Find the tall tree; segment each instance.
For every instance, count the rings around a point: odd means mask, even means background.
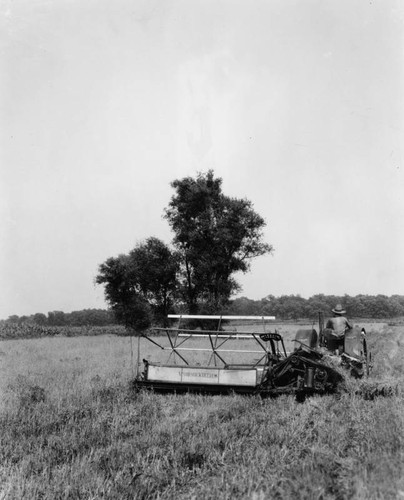
[[[178,250],[181,260],[181,287],[184,299],[190,312],[195,312],[202,307],[208,311],[218,311],[227,303],[231,295],[240,288],[234,277],[235,273],[240,271],[244,273],[249,270],[251,259],[272,252],[272,246],[263,241],[263,229],[266,225],[264,219],[253,210],[252,204],[249,200],[233,198],[224,195],[221,187],[223,179],[214,177],[213,171],[209,171],[205,174],[199,173],[196,178],[188,177],[171,182],[175,192],[164,214],[174,233],[174,245]]]

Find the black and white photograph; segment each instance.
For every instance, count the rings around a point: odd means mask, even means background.
[[[179,500],[404,500],[404,2],[395,0],[0,0],[0,500],[26,500]]]

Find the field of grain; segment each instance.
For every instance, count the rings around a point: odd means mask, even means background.
[[[367,401],[350,390],[338,396],[313,397],[300,404],[289,396],[263,400],[258,397],[229,396],[161,395],[150,393],[133,393],[129,387],[137,359],[137,340],[110,335],[7,340],[0,343],[0,499],[146,499],[153,498],[262,499],[266,498],[337,499],[404,499],[404,402],[401,387],[404,380],[404,327],[370,323],[367,327],[369,341],[374,354],[373,379],[394,382],[397,386],[396,396]],[[154,360],[166,354],[142,339],[142,357]],[[277,330],[290,340],[296,328],[291,325],[280,325]]]

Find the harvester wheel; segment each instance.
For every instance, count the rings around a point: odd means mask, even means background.
[[[327,377],[327,373],[326,370],[318,369],[317,369],[315,373],[315,380],[319,381],[320,382],[324,382]]]

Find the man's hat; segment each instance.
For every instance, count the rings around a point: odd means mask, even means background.
[[[333,308],[332,311],[334,314],[338,314],[341,315],[346,313],[347,312],[343,309],[341,304],[337,304],[334,310]]]

